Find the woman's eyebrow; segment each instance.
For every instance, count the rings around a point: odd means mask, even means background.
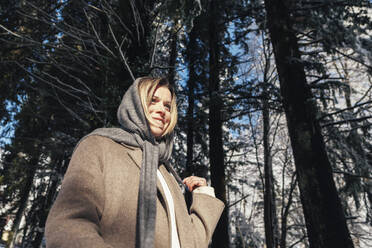
[[[160,100],[160,98],[159,97],[154,95],[152,98],[154,98],[156,100]],[[171,104],[171,101],[163,101],[167,104]]]

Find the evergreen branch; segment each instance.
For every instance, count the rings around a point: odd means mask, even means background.
[[[64,89],[64,88],[59,87],[53,83],[43,78],[28,70],[23,66],[20,63],[16,62],[15,63],[27,73],[36,79],[38,79],[43,82],[49,85],[53,88],[57,88],[59,90],[76,99],[82,102],[84,101],[78,96],[73,94],[69,91]]]
[[[306,238],[308,237],[305,235],[303,236],[301,236],[303,237],[289,246],[287,247],[289,248],[296,247],[294,246],[301,242]]]
[[[351,107],[346,108],[330,113],[322,116],[318,118],[318,121],[321,121],[327,117],[337,114],[342,113],[342,112],[350,110],[364,105],[372,103],[372,99],[371,101],[368,101],[363,103],[357,104]]]
[[[370,70],[372,70],[372,66],[371,66],[360,60],[356,58],[355,58],[352,56],[342,52],[339,50],[335,48],[332,49],[332,50],[342,55],[347,58],[364,66]]]
[[[325,127],[329,126],[342,124],[352,122],[357,122],[366,120],[372,118],[372,116],[368,116],[364,117],[351,119],[349,119],[333,122],[327,123],[321,126],[322,128]]]
[[[372,177],[370,176],[365,175],[355,174],[349,172],[338,170],[333,170],[333,173],[338,174],[342,174],[354,177],[358,177],[363,178],[372,179]]]
[[[368,94],[372,89],[372,84],[364,94],[355,104],[359,104],[364,98],[368,96]]]

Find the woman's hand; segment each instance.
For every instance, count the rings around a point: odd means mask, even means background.
[[[190,192],[191,192],[196,188],[202,186],[207,186],[206,179],[204,178],[199,177],[195,176],[191,176],[184,179],[183,178],[183,183],[187,186]]]

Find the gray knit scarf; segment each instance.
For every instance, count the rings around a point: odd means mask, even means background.
[[[139,95],[138,84],[142,78],[137,78],[126,92],[118,109],[117,116],[122,128],[100,128],[85,136],[82,140],[91,135],[97,135],[107,137],[119,143],[141,148],[142,152],[142,162],[140,176],[136,230],[136,248],[149,248],[154,247],[155,220],[156,218],[156,205],[157,191],[156,187],[157,171],[159,164],[164,164],[170,173],[172,173],[178,182],[182,184],[182,181],[169,163],[173,144],[173,135],[168,135],[160,140],[156,140],[152,134],[149,125],[145,116],[141,101]]]

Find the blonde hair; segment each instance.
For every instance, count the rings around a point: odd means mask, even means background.
[[[140,79],[138,86],[139,95],[146,118],[151,124],[157,126],[158,124],[153,121],[148,111],[148,107],[151,102],[153,96],[156,89],[162,86],[166,86],[170,90],[172,99],[171,101],[170,116],[170,122],[168,126],[164,131],[161,137],[163,137],[168,134],[172,132],[177,122],[177,113],[176,96],[173,87],[169,83],[167,79],[163,78],[156,78],[144,77]]]

